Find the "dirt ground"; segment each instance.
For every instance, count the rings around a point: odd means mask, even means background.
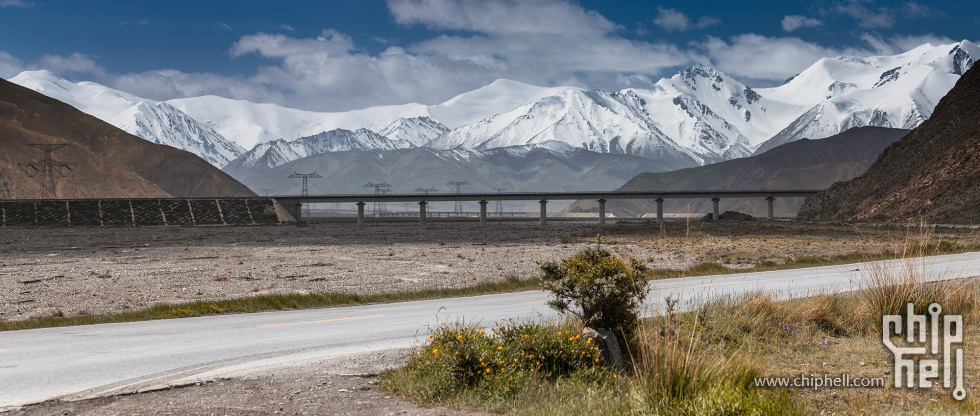
[[[465,286],[516,276],[526,279],[537,274],[537,262],[561,258],[595,242],[597,234],[612,251],[644,260],[654,268],[679,268],[708,261],[746,268],[763,261],[783,262],[804,256],[824,256],[862,252],[875,253],[901,245],[907,235],[903,229],[756,221],[737,223],[668,222],[664,227],[649,221],[618,222],[600,228],[593,220],[552,221],[543,229],[534,221],[501,221],[481,227],[474,221],[431,221],[425,229],[410,221],[370,222],[360,231],[349,221],[314,223],[307,226],[229,227],[81,228],[0,228],[0,319],[8,321],[48,315],[104,314],[146,307],[154,304],[235,298],[270,293],[346,292],[363,294]],[[376,388],[374,375],[383,367],[399,365],[405,357],[403,352],[354,362],[333,362],[282,369],[161,391],[77,402],[52,402],[21,409],[15,414],[236,414],[454,414],[452,409],[421,409],[400,398],[387,397]],[[941,229],[930,234],[931,239],[975,243],[974,229]]]

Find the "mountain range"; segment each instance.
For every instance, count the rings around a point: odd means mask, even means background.
[[[315,112],[210,96],[177,99],[161,102],[147,100],[89,82],[72,83],[42,71],[24,72],[10,80],[63,101],[140,137],[190,151],[244,180],[247,170],[265,171],[320,154],[341,151],[388,152],[401,149],[429,148],[431,154],[470,154],[467,160],[480,160],[490,150],[540,148],[560,160],[570,147],[598,154],[639,156],[662,168],[691,167],[753,155],[802,138],[821,139],[855,127],[870,126],[911,129],[930,117],[936,104],[980,55],[980,47],[968,41],[945,45],[925,45],[894,56],[824,58],[776,88],[751,88],[715,69],[698,64],[644,89],[632,88],[609,92],[571,87],[538,87],[504,79],[436,105],[410,104],[376,107],[339,113]],[[611,182],[599,189],[610,189],[620,184]]]

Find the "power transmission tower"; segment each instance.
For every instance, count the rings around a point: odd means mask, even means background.
[[[309,196],[308,183],[310,178],[315,179],[323,177],[315,172],[308,174],[302,174],[295,172],[287,177],[293,179],[299,178],[303,180],[302,181],[301,196]]]
[[[197,181],[201,179],[209,179],[213,178],[213,174],[203,172],[197,173],[189,173],[183,172],[175,174],[171,177],[174,179],[183,179],[187,187],[186,196],[191,196],[196,188]]]
[[[374,188],[375,192],[373,193],[376,195],[382,195],[388,192],[391,187],[387,182],[377,183],[368,182],[364,187],[367,188]],[[386,204],[381,201],[375,201],[373,209],[373,216],[379,216],[385,212],[386,212]]]
[[[53,151],[66,147],[69,144],[31,144],[31,146],[41,149],[44,153],[44,157],[41,161],[35,162],[21,163],[20,165],[30,177],[34,178],[40,174],[40,190],[41,198],[52,198],[56,196],[56,189],[54,173],[57,167],[58,174],[63,177],[69,176],[64,170],[70,171],[78,164],[74,162],[54,162],[52,155]]]
[[[461,194],[463,186],[471,185],[467,181],[450,181],[445,184],[451,187],[456,186],[456,194]],[[461,216],[463,212],[462,205],[462,201],[455,201],[454,214],[457,216]]]
[[[498,199],[496,202],[495,210],[495,214],[498,218],[503,216],[503,201]],[[503,192],[507,188],[492,188],[499,194]]]
[[[262,193],[261,196],[272,196],[272,194],[274,191],[274,189],[270,188],[262,188],[260,189]]]
[[[5,178],[7,172],[5,168],[0,168],[0,200],[7,199],[12,199],[12,194],[10,190],[9,184]]]
[[[436,192],[439,190],[435,187],[425,188],[420,187],[415,190],[415,192],[420,193],[424,195],[428,195],[432,192]]]

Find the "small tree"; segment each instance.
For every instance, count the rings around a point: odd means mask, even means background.
[[[598,242],[595,247],[588,247],[565,259],[555,262],[547,262],[539,265],[544,288],[552,292],[555,298],[547,304],[561,313],[570,313],[580,318],[586,326],[611,330],[615,333],[624,335],[628,339],[635,335],[639,308],[646,295],[647,283],[643,275],[647,267],[635,258],[624,260],[614,256]]]

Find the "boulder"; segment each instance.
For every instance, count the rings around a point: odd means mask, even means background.
[[[619,371],[624,370],[624,361],[622,353],[620,349],[617,337],[610,330],[600,329],[584,328],[582,336],[588,339],[592,339],[592,341],[599,349],[605,365]]]

